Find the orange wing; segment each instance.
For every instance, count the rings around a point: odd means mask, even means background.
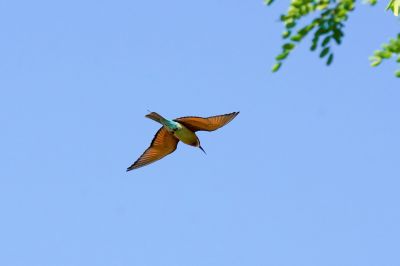
[[[127,168],[127,172],[128,171],[147,165],[156,161],[175,151],[177,144],[180,141],[165,129],[164,125],[155,135],[149,147],[131,166]]]
[[[184,117],[178,118],[174,120],[182,124],[194,132],[197,131],[213,131],[227,124],[236,117],[239,113],[240,112],[235,112],[223,115],[219,115],[205,118],[197,117]]]

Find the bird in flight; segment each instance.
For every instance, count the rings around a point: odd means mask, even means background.
[[[234,112],[227,114],[208,117],[205,118],[192,116],[178,118],[171,120],[165,118],[155,112],[151,112],[145,116],[163,125],[155,135],[149,147],[131,166],[127,168],[127,171],[133,170],[149,164],[161,159],[162,158],[175,151],[179,140],[188,145],[200,148],[205,153],[204,149],[201,147],[199,139],[195,133],[197,131],[213,131],[227,124],[237,116],[240,112]]]

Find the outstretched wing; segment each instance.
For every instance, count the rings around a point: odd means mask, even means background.
[[[127,168],[127,172],[128,171],[147,165],[156,161],[175,151],[177,144],[179,140],[170,133],[169,133],[167,129],[163,126],[155,135],[149,147],[131,166]]]
[[[239,113],[240,112],[235,112],[227,114],[214,116],[205,118],[199,117],[183,117],[173,120],[182,124],[194,132],[197,131],[213,131],[227,124],[236,117]]]

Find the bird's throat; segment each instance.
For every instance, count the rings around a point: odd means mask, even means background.
[[[176,122],[174,122],[178,124],[178,128],[175,132],[174,130],[174,136],[178,138],[178,139],[186,144],[197,147],[200,145],[198,138],[195,133],[184,126],[181,124]]]

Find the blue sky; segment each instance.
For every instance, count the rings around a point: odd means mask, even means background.
[[[277,74],[269,73],[275,55],[280,52],[282,26],[277,19],[288,3],[277,3],[268,9],[260,1],[19,1],[0,1],[0,121],[1,125],[0,232],[0,264],[9,266],[102,265],[178,266],[197,265],[349,266],[400,265],[400,231],[400,171],[399,80],[394,77],[395,62],[387,62],[375,69],[369,67],[368,57],[383,42],[398,33],[399,21],[384,9],[386,1],[374,7],[359,5],[346,26],[344,44],[335,48],[335,62],[328,69],[317,55],[308,51],[309,43],[301,44]],[[170,118],[190,115],[207,116],[239,111],[240,115],[226,127],[211,133],[198,133],[207,154],[181,143],[175,153],[152,165],[128,173],[124,170],[147,148],[159,125],[144,117],[148,108]]]

